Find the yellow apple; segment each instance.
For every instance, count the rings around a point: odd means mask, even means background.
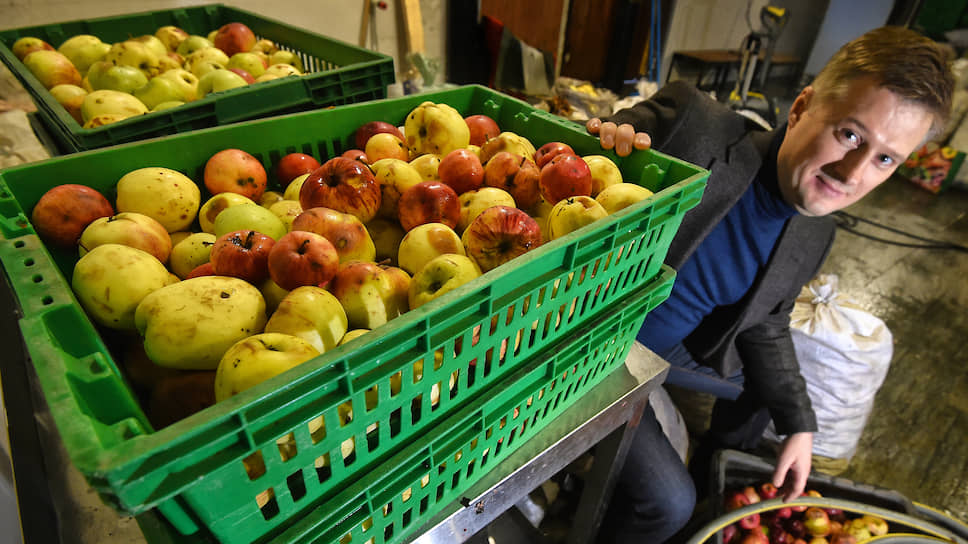
[[[169,258],[169,266],[173,273],[182,279],[186,279],[191,272],[199,265],[209,262],[211,250],[215,243],[216,238],[213,234],[201,232],[203,233],[193,233],[173,246]]]
[[[108,244],[118,244],[136,248],[149,253],[162,263],[167,262],[172,248],[170,237],[165,227],[149,216],[134,212],[121,212],[113,216],[98,218],[89,224],[82,232],[79,243],[79,253],[82,257],[88,252],[101,245]]]
[[[508,192],[498,188],[492,187],[482,187],[482,188],[465,192],[458,196],[461,207],[460,218],[456,230],[462,233],[467,227],[481,212],[490,207],[495,206],[503,206],[516,207],[514,199]]]
[[[275,332],[288,334],[299,337],[306,341],[321,353],[335,348],[346,333],[348,326],[347,315],[338,299],[327,290],[316,286],[301,286],[289,292],[281,301],[267,322],[264,332]]]
[[[564,199],[557,203],[553,208],[548,218],[548,235],[551,240],[557,239],[609,215],[604,207],[591,197],[583,196],[577,196]]]
[[[428,100],[419,105],[407,115],[405,122],[405,137],[412,156],[430,153],[443,157],[455,149],[464,148],[469,144],[470,136],[470,131],[461,114],[454,108],[446,104],[436,104]]]
[[[594,197],[607,187],[613,185],[618,184],[623,182],[621,171],[615,163],[607,157],[602,155],[590,155],[581,157],[588,164],[592,177],[592,183],[591,196]]]
[[[122,212],[131,211],[148,215],[163,225],[169,233],[187,229],[195,221],[200,205],[200,189],[192,180],[180,172],[164,167],[139,168],[126,174],[117,183],[117,209]]]
[[[654,192],[637,184],[624,182],[608,186],[594,198],[600,203],[607,213],[612,214],[622,209],[652,196]]]
[[[404,191],[424,181],[419,172],[412,166],[404,160],[393,158],[384,158],[373,163],[370,167],[381,189],[381,204],[378,212],[378,216],[391,219],[398,217],[397,208],[399,199]],[[371,141],[381,134],[377,134],[370,138]],[[395,136],[387,134],[391,138],[395,138]]]
[[[247,204],[256,204],[251,199],[236,193],[226,192],[214,195],[201,206],[198,213],[198,218],[200,227],[203,232],[211,233],[215,233],[214,223],[218,215],[228,207]]]
[[[220,402],[319,355],[319,352],[306,341],[291,335],[279,333],[262,333],[243,339],[230,347],[221,358],[216,371],[215,384],[215,394],[216,402]]]
[[[411,311],[473,280],[481,275],[481,271],[475,262],[465,255],[445,254],[435,258],[422,267],[411,279],[409,294],[409,304]]]
[[[135,313],[138,306],[147,295],[169,284],[169,272],[157,258],[139,249],[119,244],[104,244],[94,248],[79,259],[74,267],[71,284],[74,293],[84,310],[98,323],[110,328],[131,331],[135,331]]]
[[[442,223],[427,223],[415,227],[406,233],[399,245],[397,262],[401,268],[412,275],[417,273],[422,267],[435,258],[444,254],[452,254],[465,255],[464,247],[460,237],[454,230]]]

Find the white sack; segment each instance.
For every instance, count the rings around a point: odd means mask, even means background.
[[[893,354],[893,342],[891,333],[883,321],[864,310],[838,291],[838,277],[832,275],[820,275],[803,288],[791,314],[791,332],[800,366],[818,421],[818,431],[814,437],[813,453],[825,457],[849,459],[853,456],[874,402],[874,398],[886,375]],[[768,437],[776,437],[772,425],[767,432]]]

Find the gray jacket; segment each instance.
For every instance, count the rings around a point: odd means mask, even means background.
[[[769,409],[779,434],[816,430],[816,421],[795,354],[789,328],[789,315],[802,286],[814,277],[823,263],[833,241],[835,225],[829,218],[812,218],[797,214],[787,223],[764,270],[760,272],[750,290],[739,303],[714,309],[683,342],[696,360],[728,376],[742,368],[747,381],[746,388],[757,396]],[[759,170],[774,133],[768,132],[686,83],[673,81],[648,100],[618,113],[609,119],[617,123],[629,123],[652,136],[653,148],[710,170],[708,184],[701,203],[686,214],[665,262],[677,270],[740,198]]]

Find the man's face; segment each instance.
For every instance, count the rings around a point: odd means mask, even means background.
[[[843,98],[821,101],[815,96],[811,87],[805,88],[791,107],[786,134],[778,152],[778,174],[780,189],[784,199],[804,215],[815,216],[825,215],[851,205],[887,179],[894,171],[921,143],[930,128],[932,117],[925,108],[906,102],[890,91],[876,85],[872,79],[864,77],[853,80]]]

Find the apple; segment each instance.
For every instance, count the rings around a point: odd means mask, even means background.
[[[595,196],[595,200],[599,202],[609,215],[618,211],[653,196],[653,191],[639,185],[632,183],[626,183],[622,182],[607,187]]]
[[[215,232],[214,224],[217,217],[221,212],[230,207],[246,204],[251,204],[256,205],[256,202],[247,197],[240,194],[229,192],[225,192],[216,194],[207,200],[199,209],[198,216],[199,226],[203,232],[211,233]]]
[[[11,47],[11,50],[18,59],[23,61],[26,56],[35,51],[42,50],[55,51],[55,48],[47,42],[37,37],[26,36],[16,40]]]
[[[359,149],[349,149],[351,150],[344,151],[341,155],[342,157],[357,161],[362,163],[366,165],[370,165],[370,162],[365,153],[365,152]]]
[[[355,329],[347,331],[347,332],[340,341],[338,345],[343,345],[371,331],[368,329]]]
[[[146,34],[129,39],[143,44],[150,52],[160,59],[166,57],[169,51],[166,45],[157,37],[152,34]]]
[[[438,169],[438,174],[440,181],[452,187],[459,195],[465,192],[480,188],[484,182],[484,169],[478,156],[466,149],[455,149],[441,159]]]
[[[775,485],[771,482],[765,482],[760,484],[759,489],[759,496],[764,500],[768,500],[776,498],[778,491]]]
[[[167,71],[175,69],[183,69],[184,61],[178,53],[167,52],[159,58],[159,72],[155,77],[162,74]]]
[[[296,178],[302,175],[311,173],[322,165],[312,156],[307,154],[296,152],[292,152],[282,157],[276,165],[274,172],[278,181],[282,186],[286,187]]]
[[[284,200],[284,196],[281,192],[273,190],[269,190],[264,192],[262,196],[258,202],[259,205],[268,209],[274,204],[283,200]]]
[[[364,224],[357,217],[333,209],[320,206],[306,209],[293,220],[292,231],[308,231],[322,236],[331,242],[335,248],[341,263],[345,263],[355,260],[374,261],[376,253],[375,245]]]
[[[162,111],[181,106],[186,103],[182,101],[167,101],[156,105],[156,106],[149,111],[153,112],[157,112]]]
[[[548,218],[547,237],[551,240],[557,239],[607,216],[608,212],[595,200],[587,196],[577,196],[559,201],[553,208]]]
[[[220,402],[303,363],[319,355],[319,351],[303,339],[291,335],[279,333],[261,333],[243,339],[232,345],[224,354],[218,364],[215,379],[215,401]]]
[[[188,71],[181,68],[166,71],[155,78],[169,79],[174,82],[181,90],[184,102],[190,102],[197,99],[198,77]]]
[[[113,90],[101,89],[89,93],[85,96],[81,106],[81,114],[86,123],[99,116],[112,115],[122,119],[148,113],[148,109],[140,100],[128,93]]]
[[[741,491],[747,498],[750,504],[755,504],[761,501],[761,498],[756,490],[756,488],[752,486],[744,486]]]
[[[148,83],[148,77],[136,67],[120,65],[116,65],[106,61],[96,61],[90,67],[85,77],[93,90],[112,90],[129,93],[144,86]]]
[[[302,185],[309,176],[311,174],[303,174],[293,179],[286,187],[284,191],[284,200],[294,200],[298,201]]]
[[[809,507],[803,514],[803,524],[806,530],[811,536],[818,537],[823,537],[830,534],[830,523],[828,515],[822,508],[814,507]]]
[[[394,135],[389,133],[382,132],[373,135],[367,142],[364,151],[369,161],[373,163],[386,158],[392,158],[404,161],[409,160],[409,151],[405,143],[401,139]]]
[[[117,114],[98,114],[87,120],[81,127],[85,129],[91,129],[122,121],[132,116],[131,115]],[[83,108],[82,110],[82,118],[83,116]]]
[[[251,52],[260,54],[265,55],[267,60],[269,54],[276,52],[278,48],[275,43],[268,39],[262,38],[257,41],[250,50]]]
[[[425,265],[412,277],[408,295],[409,306],[411,310],[415,309],[473,280],[481,275],[481,271],[477,264],[467,256],[452,254],[444,254],[433,259]]]
[[[291,290],[301,286],[311,285],[322,286],[331,280],[339,267],[340,260],[337,251],[331,242],[321,235],[306,231],[293,231],[284,235],[276,241],[268,255],[268,266],[269,274],[273,281],[284,289]]]
[[[265,301],[267,315],[273,313],[278,307],[281,302],[290,291],[284,289],[274,282],[271,277],[266,279],[260,284],[259,289]]]
[[[566,154],[562,154],[555,157],[542,168],[539,177],[539,186],[542,197],[549,202],[556,203],[565,198],[577,196],[590,196],[592,183],[590,170],[587,163],[578,156]]]
[[[198,277],[208,276],[212,276],[216,275],[214,268],[214,265],[210,262],[199,265],[191,271],[185,279],[190,279]]]
[[[441,223],[428,223],[417,226],[408,232],[399,243],[397,262],[400,268],[412,275],[434,258],[443,254],[454,254],[465,255],[465,249],[459,235],[450,227]]]
[[[623,177],[621,172],[617,165],[609,158],[603,155],[589,155],[581,157],[588,164],[592,178],[592,185],[591,196],[595,196],[609,186],[619,184],[623,182]]]
[[[297,68],[289,64],[272,64],[255,80],[258,82],[266,81],[291,76],[298,76],[302,73]]]
[[[231,67],[226,69],[227,70],[240,76],[247,84],[251,84],[256,82],[255,78],[248,72],[240,68]]]
[[[149,80],[145,85],[134,90],[132,94],[142,102],[148,109],[154,109],[160,104],[167,102],[178,101],[184,102],[185,96],[183,88],[173,80],[156,76]]]
[[[740,519],[737,524],[743,529],[749,530],[760,527],[760,516],[758,513],[754,513]]]
[[[169,258],[169,266],[173,273],[182,279],[186,279],[198,266],[210,262],[210,255],[217,238],[213,234],[201,232],[202,233],[193,233],[173,245]]]
[[[147,78],[150,78],[161,73],[160,61],[160,57],[145,44],[133,39],[129,39],[121,42],[114,43],[105,56],[103,60],[117,65],[122,65],[134,67],[142,71]]]
[[[439,181],[439,167],[441,160],[439,156],[435,154],[424,154],[410,161],[410,165],[419,173],[423,181]]]
[[[248,52],[255,46],[257,39],[254,33],[247,25],[237,22],[233,22],[224,25],[219,28],[213,40],[213,44],[219,49],[223,51],[230,56],[240,52]]]
[[[286,227],[287,232],[293,230],[292,225],[296,217],[301,214],[303,210],[300,204],[297,200],[288,200],[284,199],[269,205],[268,210],[278,217]]]
[[[82,82],[82,77],[80,73],[70,60],[64,55],[57,51],[53,50],[40,49],[30,53],[23,59],[23,63],[47,90],[61,84],[68,84],[80,86]]]
[[[536,150],[530,141],[523,137],[512,132],[505,131],[481,144],[480,157],[482,164],[486,164],[494,155],[502,151],[507,151],[534,160]]]
[[[261,76],[265,71],[268,66],[268,62],[255,53],[249,52],[239,52],[231,55],[226,66],[229,69],[237,68],[243,70],[249,74],[254,78]]]
[[[505,206],[495,206],[486,209],[479,214],[464,231],[461,237],[467,255],[475,261],[483,272],[491,270],[541,245],[542,240],[539,224],[525,212],[517,208]]]
[[[404,136],[396,126],[384,121],[369,121],[360,126],[354,133],[354,142],[357,149],[364,150],[369,140],[373,135],[381,133],[387,133],[395,136],[401,141],[405,141]]]
[[[421,224],[436,222],[442,223],[451,228],[455,228],[460,218],[460,204],[458,195],[451,187],[441,182],[426,181],[417,184],[405,190],[401,195],[398,204],[398,215],[402,227],[407,231]]]
[[[232,231],[247,230],[255,230],[274,240],[278,240],[288,232],[287,227],[278,216],[262,206],[253,203],[229,207],[218,214],[214,223],[214,236],[219,237]]]
[[[346,314],[338,299],[328,291],[320,287],[307,285],[295,288],[284,296],[270,317],[265,327],[265,332],[273,332],[289,334],[299,337],[308,342],[321,353],[323,353],[336,347],[347,332],[348,322]]]
[[[484,180],[484,185],[504,190],[512,196],[519,207],[523,209],[529,209],[537,203],[541,195],[539,186],[540,170],[534,161],[526,157],[509,152],[502,151],[495,154],[485,165]]]
[[[390,274],[383,268],[373,262],[359,261],[352,261],[342,265],[329,285],[329,290],[339,301],[346,313],[347,320],[350,328],[358,328],[373,329],[408,311],[407,297],[401,298]]]
[[[336,157],[327,161],[319,168],[309,175],[300,188],[299,201],[304,209],[323,206],[353,215],[364,223],[369,221],[375,217],[381,205],[381,188],[370,169],[362,163],[342,157]]]
[[[539,169],[543,168],[545,164],[549,162],[556,156],[562,154],[568,154],[575,155],[574,151],[569,145],[562,142],[555,141],[544,144],[537,149],[535,153],[534,160]]]
[[[118,244],[136,248],[149,253],[162,263],[167,262],[172,248],[170,236],[165,228],[151,217],[135,212],[121,212],[115,215],[96,219],[87,226],[82,233],[79,242],[79,254],[82,256],[96,247],[105,244]]]
[[[179,45],[190,36],[185,30],[173,25],[164,25],[156,30],[155,35],[165,46],[168,51],[173,52],[177,50]]]
[[[858,539],[854,536],[842,532],[838,534],[832,534],[828,544],[858,544]],[[802,540],[795,540],[792,544],[809,544]]]
[[[469,128],[458,111],[447,104],[437,104],[425,100],[407,115],[405,122],[405,136],[411,155],[415,157],[425,153],[433,153],[443,157],[453,150],[466,147],[469,143],[470,133]]]
[[[68,84],[59,84],[50,89],[50,93],[65,110],[80,124],[84,124],[81,108],[84,98],[89,93],[84,89],[76,85]]]
[[[43,194],[31,212],[31,223],[43,241],[55,246],[67,248],[76,247],[83,231],[90,223],[99,218],[114,215],[113,205],[99,192],[87,186],[76,184],[63,184],[52,187]]]
[[[180,42],[175,51],[184,58],[186,58],[197,50],[207,48],[214,47],[213,43],[205,37],[197,35],[190,35]]]
[[[180,231],[172,232],[169,233],[172,243],[173,247],[178,243],[195,233],[191,231],[185,230]]]
[[[267,188],[267,174],[261,162],[252,155],[240,149],[230,148],[218,152],[208,159],[205,165],[203,177],[205,186],[213,195],[224,192],[233,192],[242,195],[257,202]]]
[[[199,76],[197,92],[200,99],[211,93],[220,92],[249,85],[246,79],[233,71],[217,66],[206,72],[203,70],[192,72]]]
[[[394,158],[386,158],[375,162],[370,167],[376,180],[379,184],[381,189],[381,204],[377,216],[385,218],[396,219],[398,215],[398,204],[401,194],[408,189],[423,181],[422,176],[406,161]]]
[[[375,256],[374,260],[377,262],[389,262],[390,264],[397,265],[398,249],[402,240],[406,233],[397,221],[385,218],[378,217],[369,222],[365,225],[374,243],[375,249]]]
[[[286,50],[276,50],[269,55],[268,63],[270,67],[275,66],[287,66],[292,69],[286,74],[283,74],[280,70],[280,76],[292,74],[295,75],[299,75],[304,69],[303,63],[299,57],[295,52]]]
[[[500,132],[499,126],[494,119],[486,115],[480,114],[467,116],[464,120],[470,132],[470,137],[469,142],[471,145],[480,146],[489,139],[497,136]]]
[[[69,38],[60,45],[57,50],[69,59],[81,74],[85,74],[91,65],[105,57],[112,46],[101,41],[98,37],[87,34],[78,34]]]
[[[486,209],[495,206],[500,206],[517,207],[513,198],[507,191],[493,187],[483,187],[477,190],[469,191],[459,195],[459,199],[461,207],[461,213],[456,230],[458,232],[463,233],[471,222],[482,212]]]
[[[268,255],[274,243],[273,239],[263,234],[253,230],[241,230],[227,233],[219,237],[212,248],[210,257],[215,273],[222,276],[230,276],[242,279],[254,285],[261,283],[268,275]]]
[[[127,331],[135,331],[135,310],[147,295],[168,285],[170,273],[157,258],[137,248],[111,243],[95,247],[80,258],[75,265],[72,274],[71,287],[81,306],[94,321],[109,328]]]
[[[869,514],[864,514],[861,518],[866,524],[869,531],[873,536],[881,536],[888,533],[889,529],[887,522],[882,518]]]

